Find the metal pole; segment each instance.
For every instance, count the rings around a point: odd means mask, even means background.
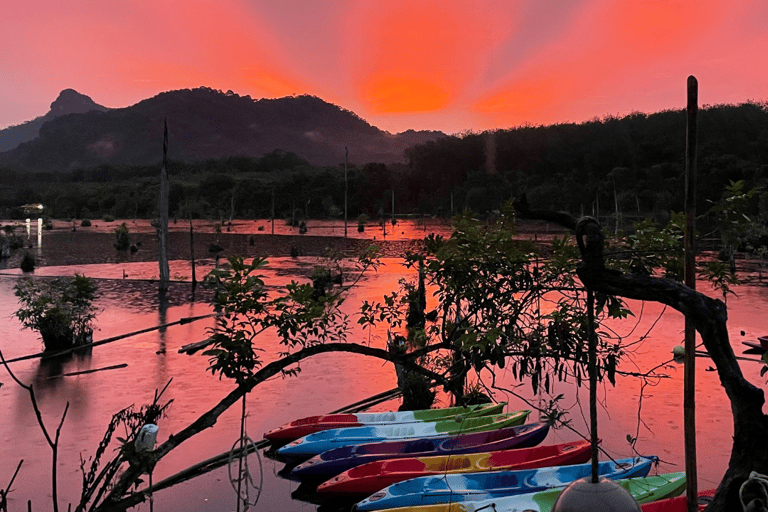
[[[685,193],[686,226],[685,237],[685,285],[692,289],[696,289],[695,276],[695,221],[697,130],[697,110],[698,84],[695,76],[689,76],[687,82],[687,119]],[[684,379],[684,419],[685,451],[688,512],[694,512],[698,509],[696,439],[695,402],[695,329],[692,321],[686,317],[685,322],[685,356]]]

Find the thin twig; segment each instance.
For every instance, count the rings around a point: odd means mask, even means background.
[[[18,464],[16,469],[8,485],[5,490],[5,494],[7,495],[10,491],[13,483],[25,459],[21,459]]]

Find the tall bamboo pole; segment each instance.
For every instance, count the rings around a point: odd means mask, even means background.
[[[686,214],[685,249],[685,285],[695,290],[695,224],[697,125],[697,110],[698,84],[695,76],[689,76],[687,82],[687,125],[685,181],[685,208]],[[696,512],[698,496],[697,487],[696,429],[695,414],[695,329],[692,321],[685,317],[685,357],[684,380],[684,420],[685,450],[688,512]]]

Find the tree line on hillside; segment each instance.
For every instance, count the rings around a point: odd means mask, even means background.
[[[348,166],[348,216],[390,217],[394,193],[395,213],[449,216],[467,209],[484,216],[498,209],[505,200],[526,193],[530,202],[576,215],[585,214],[634,220],[650,215],[663,222],[670,211],[682,211],[684,186],[685,114],[682,110],[596,119],[584,123],[535,126],[452,136],[406,149],[407,164],[356,163]],[[170,161],[170,215],[183,216],[259,218],[286,217],[332,218],[344,216],[344,166],[316,167],[293,153],[276,150],[259,158],[239,156],[191,162]],[[102,166],[65,173],[24,173],[4,170],[5,186],[0,193],[0,216],[12,217],[17,206],[39,201],[45,205],[47,214],[56,218],[79,218],[109,215],[119,218],[156,216],[160,165]],[[747,188],[768,186],[768,106],[765,102],[705,107],[699,113],[698,183],[697,212],[705,212],[721,198],[729,181],[744,181]],[[750,212],[768,214],[768,199],[764,193],[754,195]]]

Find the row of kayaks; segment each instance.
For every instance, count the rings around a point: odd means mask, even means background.
[[[299,419],[266,433],[265,437],[277,446],[276,456],[293,461],[291,476],[317,486],[317,495],[347,502],[357,501],[355,511],[395,509],[401,512],[469,512],[481,510],[512,511],[549,511],[563,488],[575,480],[591,476],[591,447],[587,441],[541,445],[550,430],[546,423],[524,423],[530,412],[526,410],[501,414],[505,403],[456,408],[434,409],[426,411],[349,414],[333,414]],[[598,470],[601,477],[616,480],[640,503],[654,503],[653,512],[685,511],[685,503],[667,499],[678,495],[686,488],[684,472],[647,476],[657,457],[635,457],[599,463]]]
[[[290,422],[264,434],[264,438],[274,443],[284,444],[310,434],[322,431],[340,428],[362,427],[370,425],[375,426],[382,426],[423,421],[436,421],[448,419],[454,419],[458,414],[465,418],[494,415],[501,413],[506,403],[491,403],[464,407],[457,407],[411,411],[386,412],[374,413],[355,413],[333,414],[307,417]]]

